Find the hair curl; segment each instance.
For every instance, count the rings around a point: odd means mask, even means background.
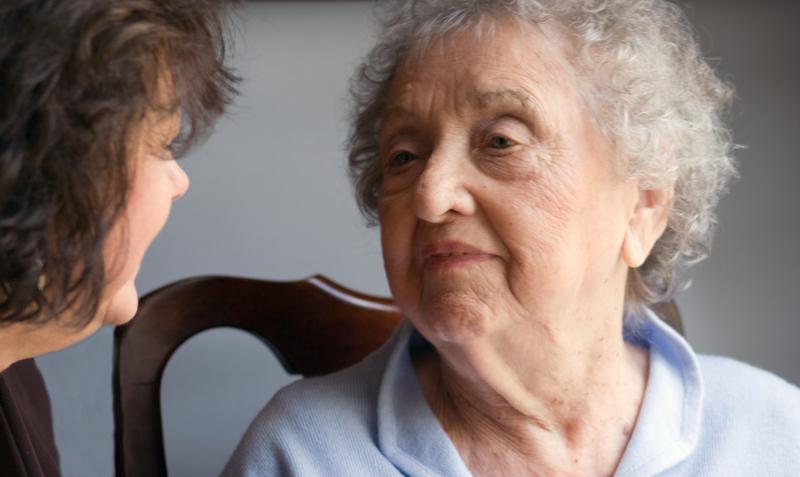
[[[736,174],[732,153],[734,146],[723,118],[733,96],[732,87],[722,81],[704,59],[687,20],[678,6],[661,0],[406,0],[385,2],[378,14],[383,23],[376,43],[352,79],[353,117],[349,142],[349,168],[360,210],[372,225],[379,220],[377,209],[381,179],[377,143],[381,115],[393,77],[413,47],[465,28],[478,33],[485,25],[504,20],[555,24],[570,41],[570,52],[564,52],[577,72],[583,96],[604,136],[616,147],[618,169],[626,176],[639,178],[646,189],[674,184],[674,198],[668,225],[644,264],[629,273],[626,305],[634,307],[670,299],[678,286],[676,273],[707,257],[716,220],[715,208],[730,179]]]
[[[229,2],[218,0],[10,0],[0,3],[0,205],[0,324],[19,322],[44,323],[69,310],[69,324],[82,327],[95,315],[106,280],[103,244],[127,203],[130,181],[129,141],[148,111],[163,109],[182,113],[185,125],[177,142],[176,153],[182,153],[208,132],[236,92],[237,77],[225,65],[224,13]],[[174,89],[171,104],[165,104],[158,84],[166,79]]]

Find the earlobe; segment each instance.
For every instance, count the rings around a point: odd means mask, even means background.
[[[630,268],[637,268],[645,262],[657,240],[663,233],[666,227],[671,209],[673,197],[673,187],[671,184],[661,189],[649,189],[639,190],[637,201],[630,216],[621,251],[622,258]]]
[[[638,231],[629,225],[625,235],[622,247],[622,257],[629,268],[637,268],[643,264],[646,258],[646,255],[642,247],[639,237]]]

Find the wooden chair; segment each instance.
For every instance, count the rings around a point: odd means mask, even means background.
[[[160,392],[161,378],[169,358],[183,343],[196,334],[213,327],[235,327],[252,333],[272,349],[288,373],[306,376],[325,374],[356,363],[387,340],[401,317],[391,300],[362,294],[347,289],[322,276],[294,282],[281,282],[214,276],[185,279],[163,287],[142,298],[137,316],[132,322],[115,330],[113,387],[115,427],[115,463],[117,477],[167,476],[161,417]],[[655,310],[672,326],[683,331],[675,304],[670,303]]]
[[[117,328],[115,333],[113,391],[114,395],[116,476],[120,477],[167,476],[160,408],[160,381],[168,360],[181,344],[196,334],[211,328],[224,326],[238,328],[256,335],[269,346],[289,373],[311,376],[328,373],[355,363],[387,340],[401,316],[389,300],[365,295],[348,290],[321,276],[297,282],[279,282],[227,277],[204,277],[187,279],[163,287],[142,298],[137,316],[130,324]]]

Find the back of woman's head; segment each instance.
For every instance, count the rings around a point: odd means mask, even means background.
[[[0,3],[0,324],[18,322],[46,322],[69,310],[70,323],[80,327],[93,317],[107,277],[103,252],[105,239],[125,207],[131,182],[129,148],[131,139],[147,113],[160,110],[181,112],[185,127],[174,145],[177,154],[184,151],[211,128],[234,94],[236,78],[225,66],[224,9],[228,1],[214,0],[9,0]]]

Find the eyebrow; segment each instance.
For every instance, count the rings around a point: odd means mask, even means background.
[[[415,116],[410,110],[402,106],[394,105],[381,112],[377,128],[379,138],[381,138],[385,133],[387,125],[391,125],[394,123],[401,123],[412,121]],[[404,130],[408,128],[400,128]]]
[[[516,112],[522,116],[529,118],[530,126],[535,134],[538,136],[545,134],[549,129],[546,118],[543,114],[543,109],[540,102],[536,96],[525,90],[520,88],[506,88],[504,89],[478,91],[471,95],[468,100],[472,106],[479,110],[497,110],[504,114],[508,113],[513,114]]]
[[[531,115],[536,125],[541,127],[541,119],[539,113],[539,107],[540,103],[534,95],[520,88],[506,88],[502,89],[476,91],[469,94],[467,101],[471,106],[479,110],[488,110],[506,107],[520,109],[523,113]],[[412,111],[403,106],[393,105],[383,111],[378,129],[382,132],[387,124],[412,120],[417,117]]]
[[[479,91],[469,96],[469,102],[475,107],[481,109],[489,109],[500,105],[518,106],[524,109],[530,109],[535,110],[538,102],[534,96],[522,89],[513,88],[511,89],[504,89],[484,91]]]

